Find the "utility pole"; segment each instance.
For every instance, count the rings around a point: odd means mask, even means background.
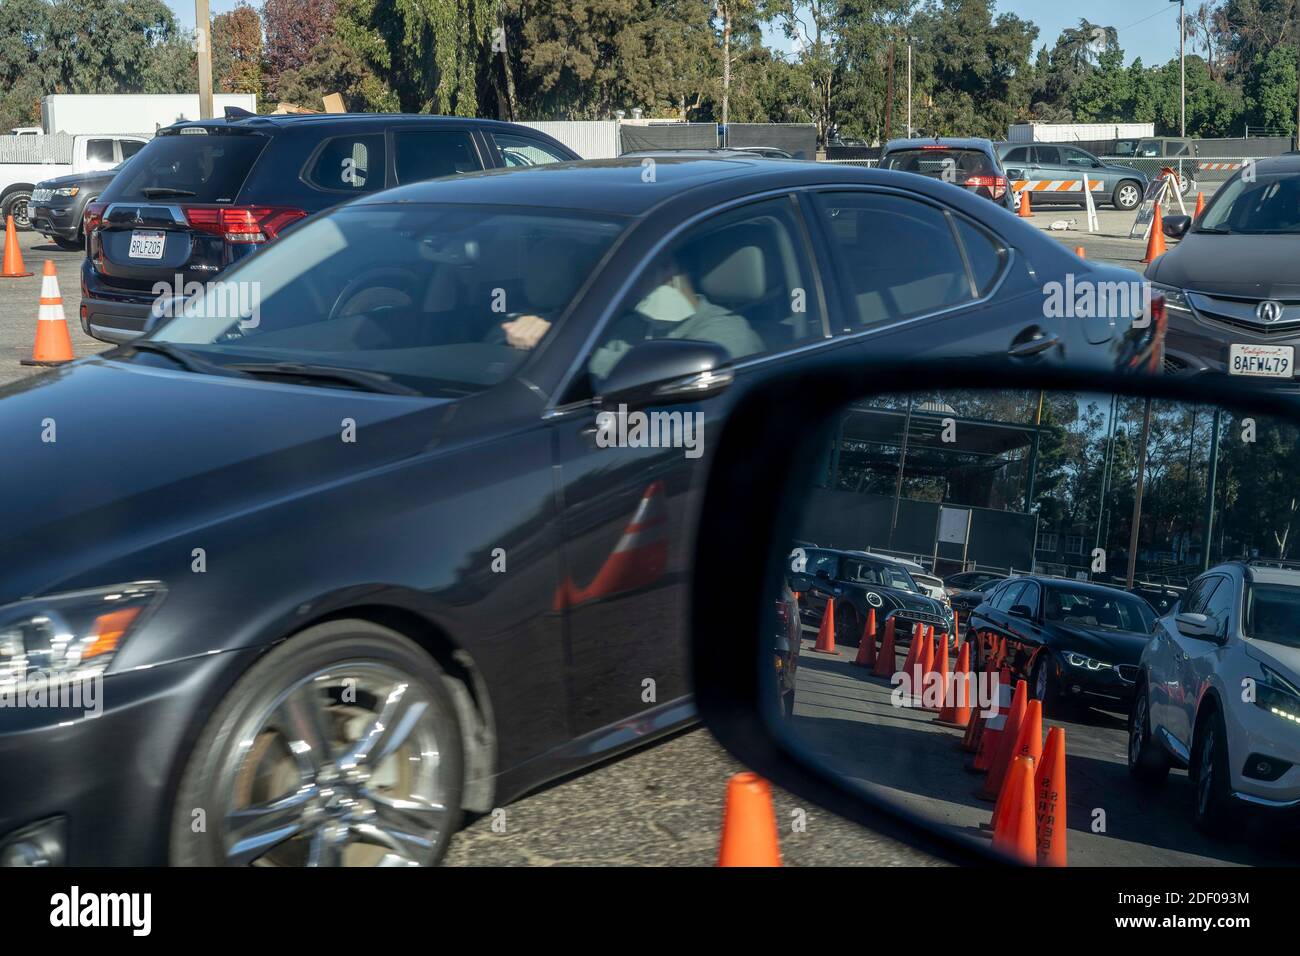
[[[906,458],[910,434],[910,425],[913,407],[913,400],[909,396],[902,441],[899,465],[896,478],[896,485],[887,548],[892,550],[898,521]]]
[[[912,97],[913,75],[912,44],[912,38],[909,34],[907,38],[907,127],[906,136],[910,139],[913,135],[913,118]]]
[[[1186,91],[1185,68],[1185,0],[1169,0],[1179,4],[1179,31],[1180,35],[1179,44],[1180,79],[1180,136],[1186,137],[1186,116],[1185,105]]]
[[[1130,536],[1127,572],[1127,587],[1132,588],[1134,584],[1135,572],[1144,489],[1145,473],[1147,458],[1147,447],[1149,438],[1152,408],[1152,399],[1146,398],[1144,406],[1144,414],[1140,439],[1135,498]]]
[[[894,71],[895,44],[891,38],[888,50],[887,65],[886,100],[886,105],[884,121],[884,133],[883,140],[887,144],[891,136],[892,126],[893,91]]]
[[[1216,493],[1221,416],[1221,409],[1216,408],[1213,417],[1211,442],[1207,472],[1207,488],[1204,515],[1204,530],[1201,563],[1202,573],[1210,568],[1210,551],[1213,528],[1214,508]]]
[[[196,31],[195,41],[198,69],[200,108],[200,118],[209,119],[214,117],[212,68],[211,55],[211,24],[208,0],[195,0],[195,9]]]

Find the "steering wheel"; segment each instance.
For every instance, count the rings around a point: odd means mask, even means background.
[[[340,317],[353,298],[374,288],[386,288],[401,292],[409,297],[413,303],[416,299],[420,278],[410,270],[402,267],[382,266],[367,270],[349,280],[339,293],[327,317],[328,322]],[[397,285],[388,285],[375,281],[389,278],[397,280]]]

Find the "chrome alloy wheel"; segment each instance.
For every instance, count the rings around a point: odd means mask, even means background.
[[[451,824],[446,801],[449,791],[440,751],[436,705],[417,679],[391,664],[372,661],[348,661],[320,670],[246,708],[234,738],[237,742],[220,768],[217,792],[223,801],[220,841],[228,865],[337,866],[399,866],[431,864],[442,830]]]

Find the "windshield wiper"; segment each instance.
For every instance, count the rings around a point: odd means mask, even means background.
[[[233,363],[226,367],[252,376],[295,378],[300,380],[335,381],[362,390],[382,393],[404,395],[421,395],[417,390],[397,383],[383,375],[356,369],[331,366],[278,361],[263,363]]]
[[[130,347],[138,351],[148,351],[164,355],[188,371],[204,374],[241,376],[245,373],[230,370],[233,366],[224,366],[211,362],[169,342],[149,339],[141,339],[130,342]]]
[[[1193,231],[1200,233],[1228,235],[1233,233],[1229,228],[1221,227],[1211,227],[1199,226]]]
[[[192,197],[198,194],[194,191],[170,187],[156,186],[158,187],[146,187],[141,190],[142,194],[147,198],[174,197]]]

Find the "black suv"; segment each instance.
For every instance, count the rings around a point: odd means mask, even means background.
[[[143,332],[156,306],[192,291],[304,218],[345,201],[392,186],[488,168],[540,164],[580,159],[574,152],[547,135],[523,126],[496,121],[402,114],[370,114],[259,116],[233,113],[222,119],[178,123],[161,131],[86,210],[87,258],[82,267],[82,329],[95,338],[114,343],[129,341]]]

